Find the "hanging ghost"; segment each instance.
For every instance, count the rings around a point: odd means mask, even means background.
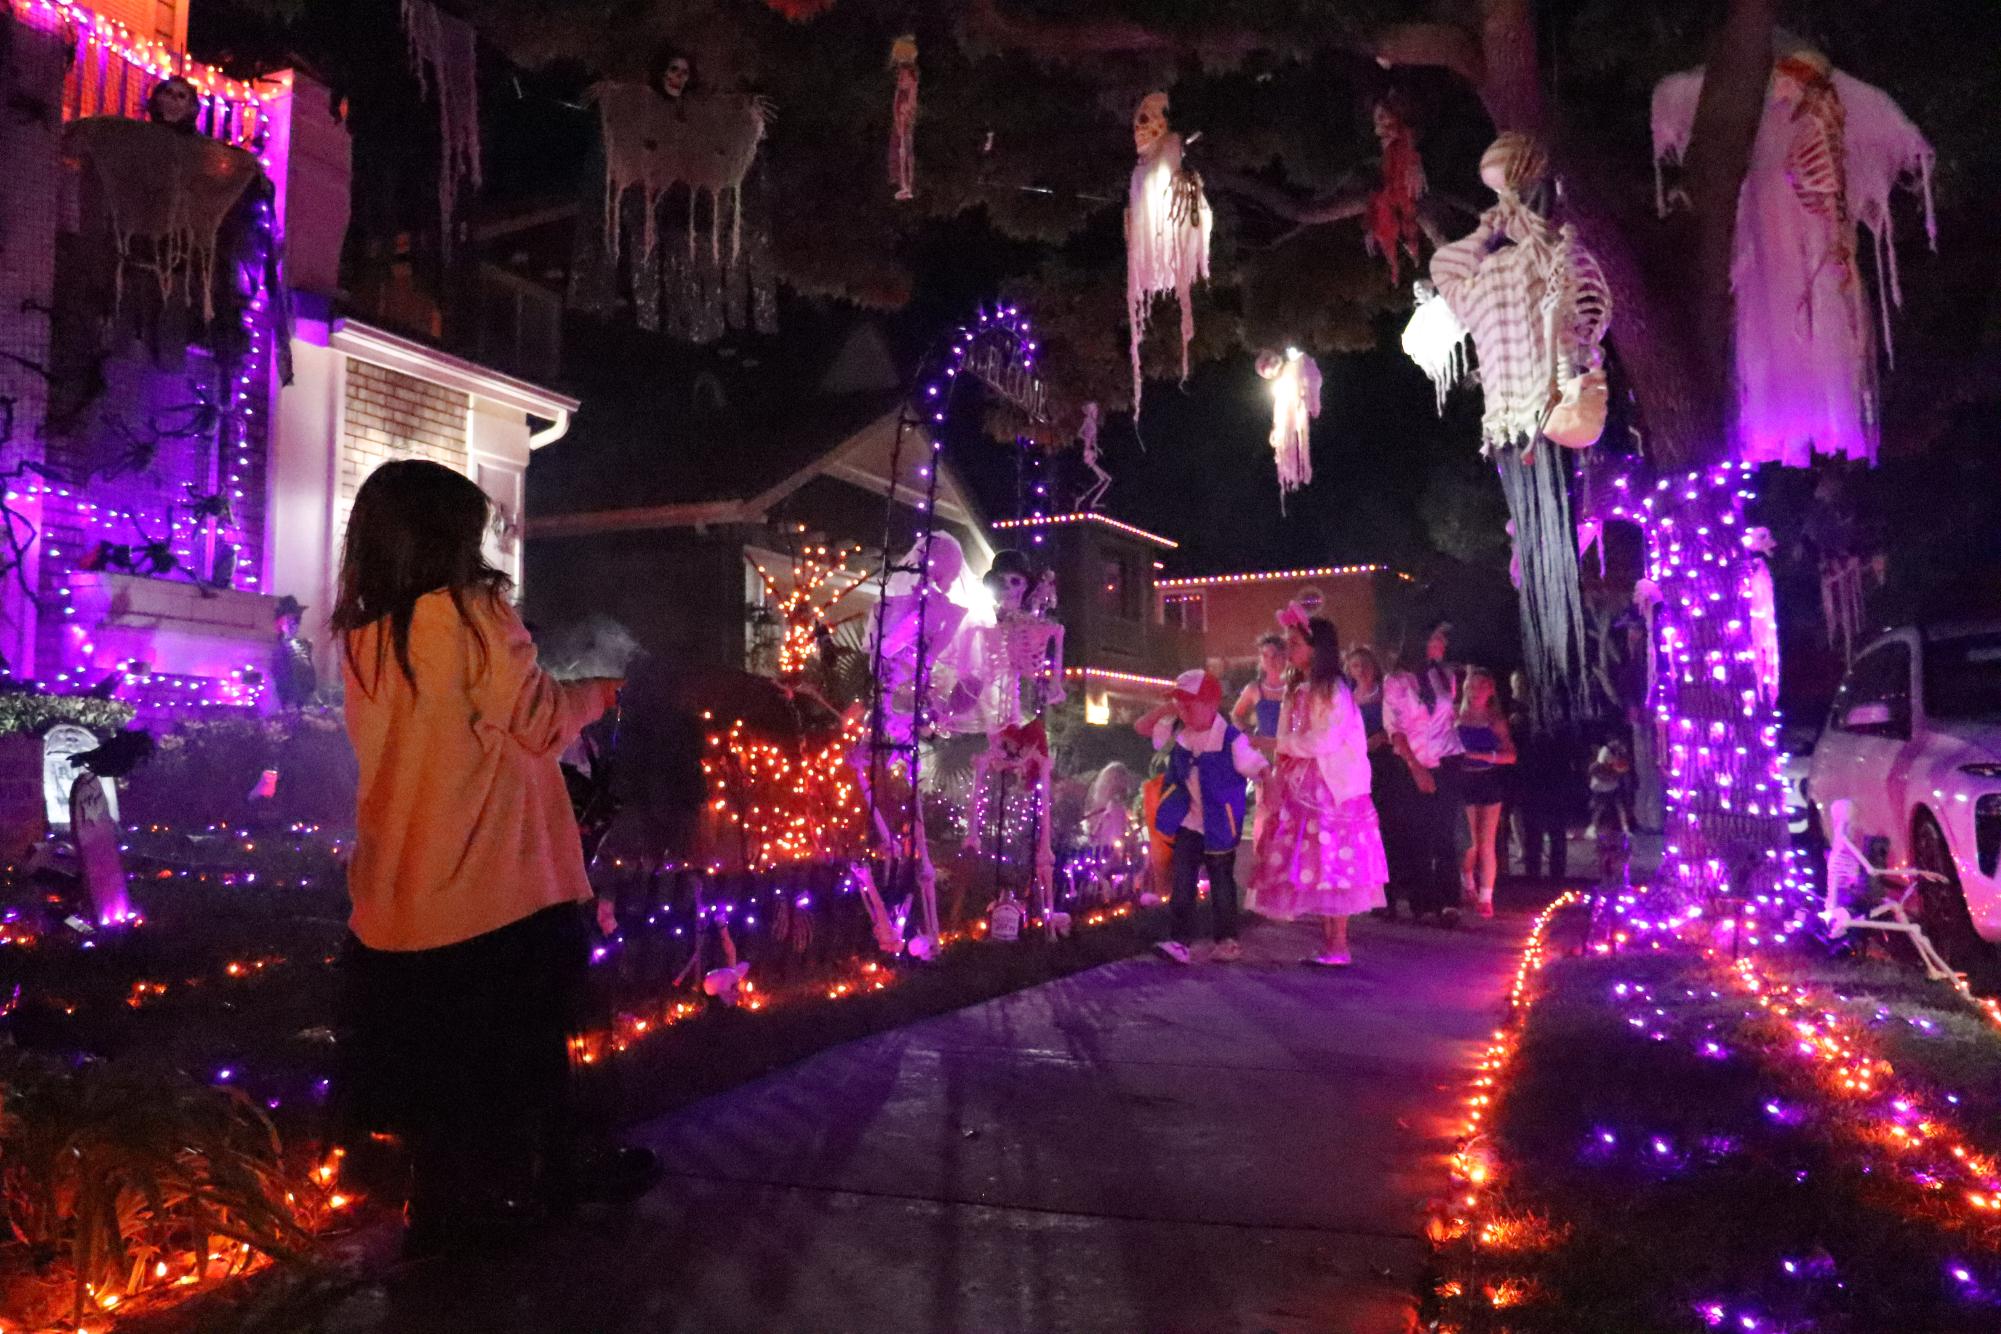
[[[730,211],[728,254],[732,263],[740,253],[742,234],[742,190],[771,116],[770,106],[758,97],[705,93],[685,86],[678,94],[637,84],[602,83],[592,91],[600,113],[606,163],[606,240],[615,253],[620,245],[619,210],[627,191],[637,191],[645,206],[641,248],[649,253],[658,242],[655,206],[665,192],[680,185],[689,191],[687,243],[691,254],[696,247],[704,196],[708,200],[710,257],[722,262],[725,208]]]
[[[453,240],[458,194],[462,186],[477,190],[482,183],[481,144],[477,88],[477,37],[471,25],[445,12],[429,0],[401,0],[401,16],[409,61],[422,95],[437,97],[441,151],[437,185],[444,251],[449,254]]]
[[[1133,132],[1137,161],[1130,180],[1125,226],[1128,255],[1127,295],[1134,412],[1138,416],[1142,392],[1140,352],[1155,297],[1172,292],[1179,305],[1183,380],[1188,375],[1188,349],[1193,336],[1192,286],[1209,275],[1209,244],[1214,221],[1199,174],[1183,165],[1183,138],[1169,127],[1167,93],[1154,91],[1142,99],[1134,114]]]
[[[1093,481],[1080,492],[1075,507],[1080,512],[1096,511],[1114,478],[1102,465],[1099,443],[1101,424],[1101,408],[1096,401],[1084,403],[1078,435],[1083,464],[1093,477]]]
[[[1767,703],[1777,702],[1781,659],[1773,580],[1768,558],[1777,547],[1769,528],[1756,525],[1745,532],[1742,541],[1748,555],[1746,572],[1749,632],[1755,672],[1760,698]]]
[[[1513,526],[1513,559],[1519,569],[1525,665],[1537,712],[1545,718],[1563,717],[1576,704],[1585,636],[1566,467],[1553,451],[1536,447],[1554,412],[1567,409],[1559,429],[1565,443],[1590,443],[1603,429],[1602,343],[1612,308],[1599,266],[1569,228],[1556,229],[1531,204],[1545,185],[1549,166],[1541,146],[1529,136],[1512,132],[1501,135],[1483,155],[1479,174],[1497,197],[1472,234],[1438,249],[1430,273],[1440,296],[1473,339],[1483,397],[1482,445],[1499,470]]]
[[[1282,511],[1286,495],[1311,483],[1310,422],[1320,415],[1322,378],[1316,361],[1296,348],[1288,348],[1283,355],[1269,351],[1259,355],[1255,366],[1259,375],[1270,383],[1273,402],[1273,425],[1269,440],[1275,455]]]
[[[918,50],[915,35],[906,33],[896,39],[891,48],[890,61],[894,82],[889,150],[889,180],[896,188],[895,199],[906,202],[914,197],[914,130],[918,112],[919,87]]]
[[[1421,235],[1417,201],[1426,191],[1426,179],[1412,129],[1386,104],[1378,101],[1373,110],[1374,130],[1381,149],[1381,183],[1368,201],[1365,219],[1365,245],[1369,253],[1383,257],[1389,263],[1392,285],[1401,285],[1401,262],[1405,255],[1414,263],[1418,260]]]
[[[1931,191],[1932,148],[1887,93],[1833,69],[1821,53],[1800,47],[1781,52],[1772,74],[1737,211],[1732,267],[1738,447],[1742,459],[1804,467],[1817,453],[1874,462],[1879,442],[1879,409],[1874,332],[1856,254],[1860,229],[1867,229],[1875,249],[1880,325],[1886,351],[1891,337],[1890,310],[1901,302],[1890,199],[1898,184],[1915,186],[1923,196],[1927,238],[1937,250]],[[1664,214],[1669,203],[1659,175],[1661,163],[1679,162],[1690,143],[1704,72],[1698,69],[1666,77],[1653,90],[1652,127],[1658,205]]]
[[[1467,350],[1470,333],[1430,283],[1420,280],[1414,283],[1415,309],[1401,336],[1401,346],[1408,356],[1423,370],[1434,385],[1437,411],[1442,416],[1447,393],[1466,377],[1469,369]]]

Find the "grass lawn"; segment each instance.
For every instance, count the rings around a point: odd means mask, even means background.
[[[1804,956],[1767,962],[1764,972],[1787,987],[1805,986],[1841,1024],[1876,1081],[1870,1094],[1830,1092],[1829,1063],[1800,1053],[1799,1012],[1780,1019],[1734,983],[1726,965],[1679,951],[1557,960],[1546,969],[1492,1121],[1497,1174],[1491,1206],[1445,1258],[1463,1296],[1447,1305],[1451,1328],[1535,1334],[1642,1334],[1710,1329],[1823,1334],[1953,1334],[2001,1329],[2001,1215],[1965,1206],[1954,1183],[1928,1187],[1918,1171],[1945,1131],[1914,1114],[1934,1143],[1899,1149],[1890,1099],[1905,1093],[1955,1127],[1974,1152],[2001,1144],[2001,1033],[1948,990],[1886,965],[1862,966]],[[1556,941],[1576,938],[1582,913],[1559,925]]]

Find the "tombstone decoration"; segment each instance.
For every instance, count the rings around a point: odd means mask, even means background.
[[[95,921],[99,926],[112,926],[128,921],[132,915],[125,871],[120,851],[121,828],[113,806],[114,790],[111,780],[81,769],[70,790],[71,828],[85,889],[90,900]]]
[[[72,788],[86,771],[77,761],[77,757],[98,749],[100,742],[88,729],[73,723],[58,723],[42,734],[43,795],[48,823],[53,829],[68,830],[72,820]],[[119,816],[115,787],[111,781],[93,776],[102,787],[109,816],[114,822]]]

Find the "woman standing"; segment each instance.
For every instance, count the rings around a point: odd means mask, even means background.
[[[1498,866],[1498,837],[1508,767],[1516,763],[1517,755],[1509,725],[1499,703],[1496,683],[1490,671],[1474,667],[1465,678],[1457,733],[1463,753],[1458,762],[1458,786],[1468,823],[1470,841],[1462,862],[1462,883],[1481,918],[1492,918],[1494,910],[1492,901]]]
[[[1408,895],[1414,916],[1450,925],[1457,921],[1458,853],[1455,830],[1457,805],[1445,791],[1447,761],[1462,751],[1457,731],[1455,699],[1457,683],[1446,661],[1451,626],[1439,621],[1427,634],[1424,661],[1418,670],[1395,672],[1384,683],[1385,725],[1395,752],[1405,763],[1407,773],[1395,781],[1389,819],[1397,829],[1397,842],[1408,851],[1408,870],[1399,869],[1398,888]]]
[[[1387,809],[1398,783],[1410,784],[1408,770],[1393,748],[1384,721],[1382,661],[1371,646],[1351,647],[1344,660],[1346,676],[1362,720],[1370,769],[1370,796],[1379,816]],[[1397,839],[1398,831],[1393,822],[1383,818],[1381,828],[1391,880],[1385,894],[1392,894],[1399,876],[1407,875],[1409,859]],[[1387,902],[1374,911],[1377,916],[1390,917],[1394,915]]]
[[[592,893],[558,756],[580,731],[615,703],[619,681],[557,682],[539,668],[531,637],[505,599],[508,583],[480,554],[489,518],[488,500],[471,480],[437,463],[405,459],[380,466],[359,489],[347,529],[337,604],[330,620],[342,652],[347,729],[359,761],[357,836],[349,872],[352,931],[343,956],[342,1048],[351,1108],[370,1130],[393,1129],[409,1147],[412,1174],[406,1252],[424,1254],[497,1222],[522,1222],[542,1205],[637,1195],[659,1176],[652,1154],[632,1149],[581,1160],[570,1109],[568,1039],[580,1019],[587,967]]]
[[[1290,610],[1281,615],[1288,627],[1288,655],[1297,679],[1283,702],[1278,730],[1276,774],[1270,786],[1273,812],[1259,841],[1251,896],[1258,911],[1282,920],[1319,917],[1323,932],[1323,951],[1308,962],[1339,968],[1352,963],[1347,938],[1347,918],[1383,905],[1387,866],[1375,809],[1369,795],[1370,771],[1361,713],[1342,674],[1337,631],[1331,621]]]
[[[1276,738],[1281,706],[1286,694],[1287,638],[1283,633],[1272,632],[1259,637],[1258,644],[1258,677],[1243,689],[1231,712],[1231,719],[1241,731],[1258,739]]]

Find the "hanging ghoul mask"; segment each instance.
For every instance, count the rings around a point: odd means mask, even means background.
[[[1136,153],[1143,156],[1152,152],[1169,131],[1167,112],[1170,100],[1165,92],[1155,92],[1144,97],[1135,111],[1133,123],[1133,134]]]

